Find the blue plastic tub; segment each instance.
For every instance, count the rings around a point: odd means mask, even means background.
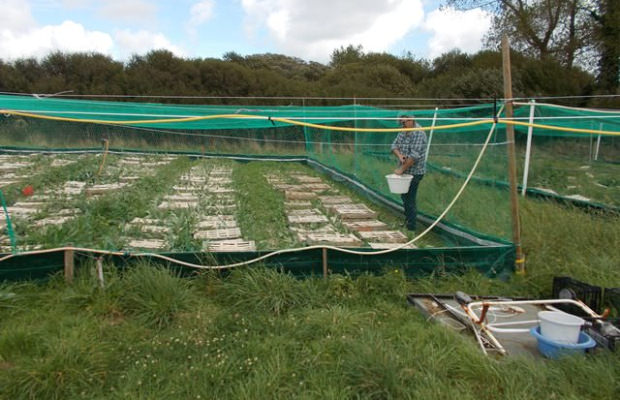
[[[585,352],[585,350],[595,347],[596,343],[590,336],[583,332],[580,332],[577,344],[568,344],[556,342],[545,337],[540,333],[540,326],[531,329],[530,332],[537,340],[538,344],[538,350],[546,357],[552,359],[557,359],[562,357]]]

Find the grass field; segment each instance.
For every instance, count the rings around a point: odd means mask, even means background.
[[[99,288],[91,267],[80,270],[76,282],[68,287],[60,275],[45,284],[23,283],[0,285],[0,399],[253,399],[262,398],[339,399],[352,398],[385,399],[498,399],[616,399],[620,393],[620,359],[617,353],[605,353],[556,361],[509,357],[499,360],[484,357],[473,340],[427,321],[404,301],[410,291],[448,292],[458,290],[480,294],[550,296],[551,278],[561,274],[608,287],[620,286],[619,222],[616,217],[599,216],[541,201],[526,200],[521,203],[524,249],[527,256],[528,275],[505,282],[488,279],[473,272],[460,276],[446,276],[407,281],[399,270],[390,270],[379,276],[313,278],[297,280],[288,275],[256,267],[237,270],[226,276],[208,272],[189,279],[176,277],[168,271],[142,264],[121,274],[105,265],[105,288]]]

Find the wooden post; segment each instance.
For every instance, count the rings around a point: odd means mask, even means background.
[[[71,250],[65,250],[64,255],[64,274],[66,283],[71,284],[73,280],[74,272],[74,252],[71,248]]]
[[[99,282],[101,288],[104,288],[105,284],[104,285],[103,265],[103,257],[101,256],[97,258],[96,263],[96,269],[97,275]]]
[[[509,162],[508,169],[510,189],[510,197],[512,220],[513,241],[516,247],[516,256],[515,267],[518,274],[525,274],[525,261],[521,243],[517,185],[516,162],[514,128],[512,124],[506,124],[506,134],[508,145],[508,160]],[[502,38],[502,51],[503,69],[504,89],[505,115],[507,120],[513,119],[513,101],[511,77],[510,48],[508,37],[505,34]]]
[[[327,250],[328,249],[324,248],[322,250],[322,258],[323,272],[324,278],[327,278],[328,272],[327,254]]]

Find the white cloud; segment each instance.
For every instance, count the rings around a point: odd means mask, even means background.
[[[429,58],[432,59],[452,50],[457,49],[467,53],[474,53],[478,51],[482,48],[482,41],[484,36],[491,26],[491,21],[492,17],[490,13],[479,9],[475,9],[467,11],[458,11],[452,8],[447,8],[442,10],[436,10],[430,13],[424,24],[424,29],[432,33],[432,37],[429,42]]]
[[[162,33],[155,33],[143,30],[137,31],[131,31],[126,29],[115,32],[114,37],[116,42],[118,55],[123,59],[125,59],[134,54],[144,54],[151,50],[165,49],[180,57],[185,57],[185,51],[181,48],[172,44]]]
[[[283,53],[314,61],[327,62],[332,51],[342,46],[353,45],[362,45],[365,51],[381,52],[386,51],[396,42],[421,23],[424,13],[421,0],[363,0],[351,1],[315,0],[311,2],[306,0],[241,0],[246,16],[246,31],[251,36],[255,36],[264,27]]]
[[[70,52],[96,52],[110,55],[113,45],[112,38],[107,33],[86,30],[82,25],[71,21],[65,21],[59,25],[50,25],[37,28],[32,28],[26,32],[16,32],[6,29],[0,30],[0,56],[6,60],[13,60],[19,58],[32,57],[41,58],[54,51]]]
[[[186,24],[186,28],[189,34],[193,36],[196,32],[197,27],[203,24],[213,17],[213,11],[215,4],[213,0],[204,0],[194,3],[190,9],[190,17],[188,23]]]
[[[30,10],[30,6],[27,2],[20,0],[0,0],[0,33],[3,33],[7,31],[15,33],[16,32],[26,32],[36,25],[35,21],[32,16]]]
[[[203,0],[192,5],[190,9],[190,25],[197,26],[209,20],[213,16],[214,0]]]
[[[152,21],[156,19],[157,6],[152,2],[141,0],[106,0],[100,8],[98,13],[107,18],[116,21],[122,20],[133,24],[138,23],[152,23]]]

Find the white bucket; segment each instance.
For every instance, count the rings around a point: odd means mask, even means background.
[[[552,341],[565,344],[578,344],[580,329],[585,322],[582,318],[564,312],[556,311],[542,311],[537,314],[540,321],[540,332],[542,336]]]
[[[389,187],[390,192],[394,193],[399,194],[407,193],[409,191],[409,187],[413,176],[408,174],[396,175],[398,174],[390,174],[386,176]]]

